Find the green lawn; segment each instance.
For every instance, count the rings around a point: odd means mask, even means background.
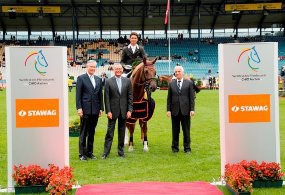
[[[135,149],[133,153],[126,152],[126,159],[117,158],[117,132],[116,130],[112,150],[110,156],[105,160],[100,159],[95,161],[81,162],[78,159],[78,138],[70,137],[70,165],[74,168],[74,172],[76,180],[80,185],[89,184],[112,182],[151,181],[172,181],[177,182],[200,181],[210,182],[219,180],[220,174],[220,151],[219,128],[219,120],[218,91],[202,91],[197,95],[196,104],[196,115],[192,120],[191,125],[192,151],[191,155],[187,155],[182,152],[174,155],[171,151],[171,119],[166,117],[166,91],[158,91],[152,94],[156,102],[156,107],[154,115],[149,124],[149,132],[148,136],[149,142],[149,152],[143,152],[140,140],[140,130],[136,129],[135,134]],[[0,172],[0,184],[4,189],[7,185],[7,144],[6,121],[6,110],[5,91],[0,91]],[[106,115],[103,115],[99,120],[96,130],[94,152],[97,157],[101,156],[103,149],[103,145],[106,128]],[[285,113],[285,99],[281,99],[280,104],[281,166],[285,167]],[[69,95],[69,114],[70,122],[77,119],[75,107],[75,93],[74,89]],[[262,195],[269,194],[285,194],[284,186],[283,189],[254,189],[254,194],[258,194]],[[219,187],[225,194],[229,194],[228,190],[224,187]],[[180,144],[180,148],[183,149],[182,142],[183,138],[181,132]]]

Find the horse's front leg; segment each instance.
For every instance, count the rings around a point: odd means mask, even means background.
[[[128,151],[131,152],[134,150],[133,137],[134,130],[135,128],[135,124],[128,124],[127,122],[126,126],[129,131],[130,135],[129,146]]]
[[[147,131],[148,131],[147,122],[145,122],[141,120],[139,120],[139,122],[141,129],[141,139],[143,143],[143,147],[144,147],[143,149],[146,153],[149,149],[148,146]]]

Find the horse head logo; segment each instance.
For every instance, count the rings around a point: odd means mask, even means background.
[[[243,49],[243,50],[240,54],[238,58],[238,62],[239,64],[242,57],[243,55],[244,57],[246,53],[247,55],[247,60],[246,58],[248,66],[254,71],[257,72],[257,70],[260,68],[256,66],[261,62],[261,61],[257,51],[256,50],[255,46],[251,47],[253,48],[247,48]]]
[[[27,66],[28,62],[31,62],[35,68],[35,69],[40,75],[45,76],[46,72],[47,74],[46,70],[48,66],[47,60],[46,59],[41,49],[39,52],[33,51],[29,54],[25,61],[25,66]],[[35,61],[33,61],[29,59],[33,59]],[[30,58],[33,56],[34,56],[34,58]]]

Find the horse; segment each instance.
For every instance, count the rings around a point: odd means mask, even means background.
[[[151,92],[155,91],[157,87],[156,79],[156,70],[154,65],[157,59],[155,59],[152,61],[147,61],[145,57],[142,62],[134,68],[130,76],[131,84],[132,82],[133,96],[133,110],[131,118],[127,119],[126,126],[129,131],[130,136],[129,141],[129,147],[128,151],[131,152],[133,151],[134,142],[133,141],[133,135],[135,128],[136,121],[139,120],[139,124],[141,129],[141,139],[143,143],[143,147],[144,151],[149,151],[148,147],[147,132],[148,132],[147,121],[152,117],[154,110],[155,106],[155,102],[151,97]]]
[[[164,81],[168,83],[169,84],[171,82],[173,75],[163,75],[159,76],[159,80],[161,84],[163,81]]]

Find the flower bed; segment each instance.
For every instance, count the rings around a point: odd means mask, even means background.
[[[249,162],[244,160],[239,163],[235,164],[227,164],[225,167],[225,172],[224,179],[229,187],[233,189],[238,192],[252,192],[252,187],[282,187],[283,182],[282,178],[284,175],[279,164],[274,162],[263,162],[260,164],[257,163],[257,161],[251,161]]]
[[[78,137],[80,134],[80,123],[77,119],[76,121],[74,121],[72,125],[69,125],[69,136],[72,137]]]
[[[225,173],[224,178],[228,186],[230,187],[237,192],[252,192],[252,179],[245,169],[239,164],[227,164],[225,167]]]
[[[59,167],[52,164],[50,164],[48,169],[43,168],[37,165],[30,165],[26,166],[20,165],[19,166],[15,165],[12,176],[16,184],[16,193],[36,193],[40,192],[40,188],[24,188],[27,186],[31,187],[32,186],[45,186],[45,191],[49,191],[51,195],[52,194],[67,194],[68,191],[72,189],[74,182],[72,171],[73,169],[69,167],[64,167],[63,169],[59,169]]]

